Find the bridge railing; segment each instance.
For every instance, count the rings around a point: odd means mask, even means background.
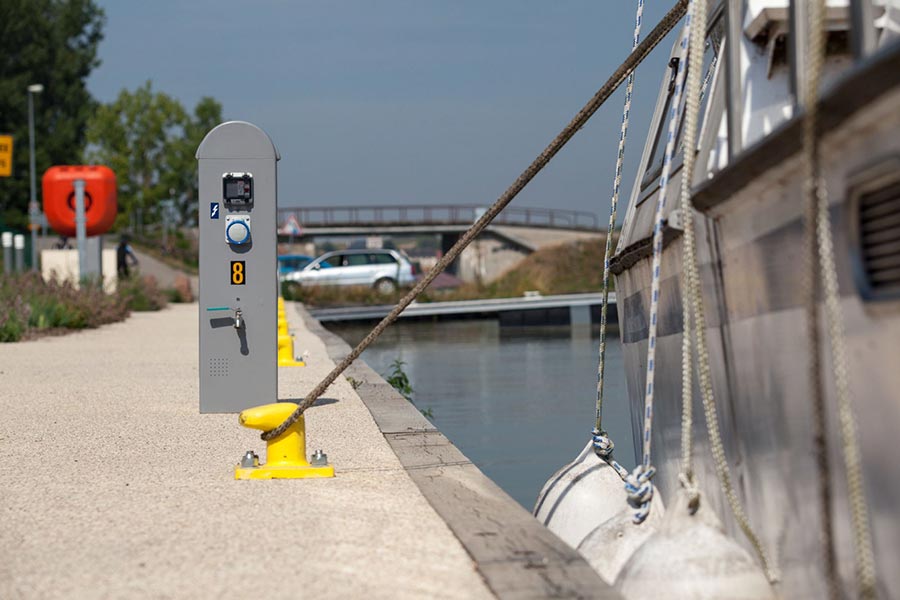
[[[302,228],[318,227],[422,225],[470,225],[485,212],[486,207],[475,205],[383,205],[379,206],[313,206],[278,209],[279,229],[293,216]],[[493,222],[498,225],[513,225],[537,227],[598,230],[598,220],[595,214],[584,211],[523,207],[507,207]]]

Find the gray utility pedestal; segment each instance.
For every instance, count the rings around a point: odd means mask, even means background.
[[[277,307],[278,285],[276,258],[277,161],[280,157],[271,139],[259,128],[247,122],[233,121],[221,124],[207,134],[197,151],[199,167],[199,273],[200,349],[199,364],[201,413],[227,413],[277,401]]]

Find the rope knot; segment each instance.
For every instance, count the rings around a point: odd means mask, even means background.
[[[606,432],[595,428],[592,432],[593,447],[596,455],[601,459],[606,460],[612,457],[614,446],[612,439],[607,436]]]
[[[628,495],[627,499],[628,503],[635,511],[633,518],[634,523],[639,524],[643,522],[649,514],[651,501],[653,496],[653,487],[651,480],[657,470],[652,466],[646,467],[639,465],[625,479],[625,489]]]
[[[700,502],[700,491],[692,473],[685,473],[683,472],[678,475],[679,483],[688,495],[688,509],[692,515],[696,513],[699,508]]]

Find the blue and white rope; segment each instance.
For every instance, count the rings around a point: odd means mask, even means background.
[[[617,214],[617,208],[620,191],[626,142],[635,75],[633,70],[629,75],[627,81],[616,164],[613,190],[605,249],[600,327],[600,337],[597,386],[596,415],[595,427],[592,433],[594,449],[597,456],[607,462],[624,480],[628,475],[628,471],[613,459],[614,444],[602,427],[602,412],[604,381],[610,266],[613,236]],[[640,37],[644,4],[644,0],[638,0],[636,10],[635,25],[633,36],[632,52],[638,46]]]
[[[612,251],[612,242],[617,214],[617,208],[620,191],[626,142],[635,75],[633,70],[629,75],[627,81],[616,164],[613,190],[605,249],[600,326],[600,345],[599,350],[595,430],[605,437],[602,425],[602,410],[604,383],[607,320],[609,289],[610,263]],[[638,46],[644,5],[643,0],[638,0],[633,38],[632,51]],[[599,434],[594,432],[595,438]]]
[[[651,454],[656,346],[660,288],[660,274],[666,198],[675,147],[678,117],[686,71],[686,60],[679,60],[670,109],[667,139],[655,215],[651,280],[651,301],[648,337],[646,383],[644,410],[643,444],[642,461],[626,479],[626,490],[629,494],[629,501],[636,509],[633,520],[637,523],[643,522],[649,513],[649,506],[653,496],[651,479],[656,471],[651,464]],[[686,57],[693,11],[696,3],[692,0],[689,6],[679,45],[682,57]]]
[[[595,454],[613,468],[623,481],[629,476],[629,471],[625,468],[613,458],[614,443],[610,437],[604,432],[594,428],[592,431],[592,441]]]

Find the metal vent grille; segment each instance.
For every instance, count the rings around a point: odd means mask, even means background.
[[[858,231],[862,266],[869,292],[876,297],[894,297],[900,294],[900,181],[896,181],[888,185],[872,191],[860,194],[858,204]]]
[[[209,358],[209,376],[214,377],[224,377],[229,375],[230,362],[228,358]]]

